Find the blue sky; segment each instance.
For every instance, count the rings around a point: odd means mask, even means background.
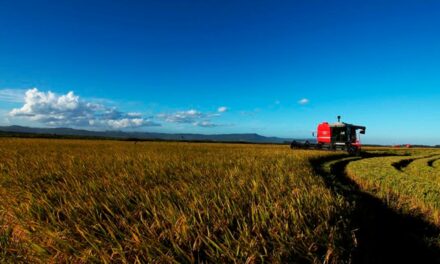
[[[37,126],[68,126],[99,130],[108,129],[136,130],[161,132],[220,133],[257,133],[270,136],[291,137],[307,137],[321,121],[333,121],[341,114],[344,121],[368,126],[364,143],[411,143],[440,144],[440,48],[440,2],[436,1],[138,1],[19,1],[0,1],[0,125],[15,124]]]

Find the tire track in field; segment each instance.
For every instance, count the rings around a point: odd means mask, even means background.
[[[360,157],[336,157],[332,160],[320,160],[312,161],[317,174],[323,177],[328,188],[338,195],[342,195],[345,199],[351,203],[352,207],[349,232],[352,232],[355,246],[351,251],[350,263],[440,263],[440,253],[438,249],[429,247],[424,239],[434,237],[438,237],[440,233],[440,229],[432,224],[413,216],[400,214],[388,207],[378,198],[362,190],[359,185],[347,176],[345,172],[345,169],[349,162],[365,158],[371,158],[392,155],[374,154],[365,153]]]
[[[438,155],[439,154],[434,154],[432,155],[424,156],[412,158],[404,159],[394,163],[392,163],[392,166],[396,169],[403,172],[405,168],[409,166],[410,164],[416,160],[428,158],[433,157]]]

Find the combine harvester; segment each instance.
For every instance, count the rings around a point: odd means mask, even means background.
[[[290,145],[291,149],[314,149],[337,150],[343,150],[347,151],[351,155],[360,155],[361,147],[360,138],[360,134],[365,134],[366,127],[340,122],[340,116],[338,116],[338,123],[329,124],[328,122],[324,122],[318,125],[317,130],[317,143],[311,143],[308,141],[303,142],[299,142],[294,140]],[[315,136],[315,132],[311,135]],[[359,129],[359,134],[357,133]]]

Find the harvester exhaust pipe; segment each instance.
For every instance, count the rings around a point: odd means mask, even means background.
[[[339,124],[341,117],[339,114],[337,117],[338,121]]]

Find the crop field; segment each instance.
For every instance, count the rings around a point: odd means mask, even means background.
[[[377,158],[365,159],[350,163],[347,169],[348,174],[366,190],[370,190],[375,194],[384,199],[392,207],[404,210],[418,210],[423,213],[426,219],[438,225],[440,221],[440,170],[428,165],[440,158],[440,152],[429,153],[427,150],[426,153],[421,155],[383,157]]]
[[[178,263],[227,262],[250,263],[275,262],[318,263],[371,263],[409,257],[401,247],[399,256],[390,248],[377,247],[383,243],[393,243],[407,247],[429,260],[439,261],[440,151],[433,149],[401,149],[371,148],[365,150],[361,157],[349,157],[345,153],[308,150],[291,150],[285,145],[272,145],[159,142],[130,142],[102,140],[21,139],[1,138],[0,144],[0,262],[45,263]]]

